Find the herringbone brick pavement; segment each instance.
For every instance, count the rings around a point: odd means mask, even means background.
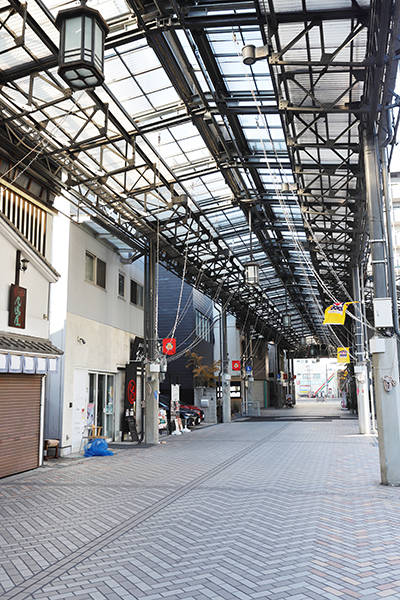
[[[129,446],[125,449],[116,448],[114,456],[79,460],[66,459],[48,461],[45,467],[0,481],[0,596],[5,600],[122,600],[196,600],[255,599],[328,600],[400,598],[400,489],[380,486],[378,449],[375,437],[358,435],[357,421],[340,410],[339,403],[299,403],[293,410],[263,411],[263,416],[274,420],[236,422],[204,428],[180,437],[171,437],[156,447]]]

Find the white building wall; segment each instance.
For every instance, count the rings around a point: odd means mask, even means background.
[[[44,262],[16,232],[1,222],[0,233],[0,253],[1,261],[0,294],[0,330],[11,333],[21,332],[26,335],[44,338],[48,338],[49,332],[48,312],[49,294],[49,283],[56,280],[54,273],[46,266]],[[20,271],[20,286],[27,288],[26,319],[26,327],[22,330],[8,325],[9,317],[9,303],[10,285],[15,283],[16,250],[21,250],[21,257],[29,260],[28,269],[24,272]]]
[[[130,278],[143,285],[143,261],[139,260],[130,265],[125,265],[121,263],[119,255],[111,248],[104,243],[96,239],[81,226],[71,223],[69,261],[70,265],[68,283],[68,312],[114,327],[136,332],[141,335],[143,328],[143,310],[131,305],[129,299],[129,292]],[[101,288],[89,281],[85,281],[85,254],[86,250],[106,262],[106,290]],[[124,300],[118,297],[118,272],[126,273],[126,299]]]

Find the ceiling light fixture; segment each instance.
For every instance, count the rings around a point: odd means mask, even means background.
[[[104,41],[109,31],[109,27],[99,12],[86,6],[86,0],[81,0],[80,6],[60,11],[57,16],[55,23],[60,32],[59,66],[58,73],[72,90],[85,90],[92,89],[102,84],[104,80]]]

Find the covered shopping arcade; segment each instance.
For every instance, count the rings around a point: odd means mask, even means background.
[[[363,378],[368,360],[367,335],[390,340],[393,354],[398,330],[397,299],[390,239],[390,216],[388,175],[398,126],[398,98],[395,92],[398,52],[399,1],[357,0],[326,1],[322,7],[314,0],[175,1],[95,0],[88,5],[99,11],[110,29],[105,42],[104,82],[94,89],[73,91],[58,74],[59,33],[55,23],[58,12],[74,4],[39,0],[24,4],[16,0],[2,0],[0,12],[0,93],[1,187],[35,194],[45,208],[52,209],[54,195],[65,196],[73,204],[71,219],[85,223],[98,236],[108,240],[125,260],[148,256],[148,276],[153,279],[158,262],[206,294],[247,327],[248,335],[274,341],[297,357],[307,356],[312,347],[322,356],[334,356],[338,347],[349,347]],[[358,301],[348,328],[323,325],[324,310],[333,303]],[[374,323],[373,298],[392,299],[393,320]],[[259,281],[254,285],[246,280],[249,263],[259,265]],[[150,306],[147,320],[149,340],[154,340],[154,312]],[[41,195],[41,186],[54,192]]]

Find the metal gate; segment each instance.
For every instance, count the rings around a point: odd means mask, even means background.
[[[39,467],[40,418],[41,386],[42,375],[12,374],[0,374],[0,477],[11,475]]]

